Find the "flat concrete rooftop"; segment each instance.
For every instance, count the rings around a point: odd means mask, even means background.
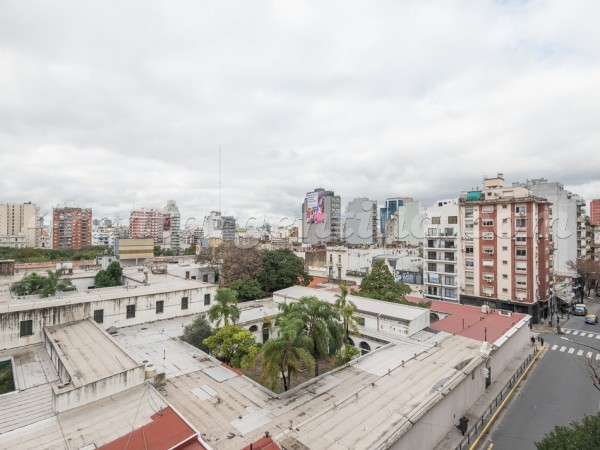
[[[251,380],[219,365],[217,361],[173,337],[181,332],[183,322],[172,320],[119,329],[116,339],[137,358],[151,359],[160,372],[163,367],[167,372],[166,397],[201,433],[210,446],[216,449],[239,449],[260,438],[267,431],[277,439],[290,438],[312,449],[349,448],[371,448],[379,437],[399,426],[411,427],[409,420],[440,399],[442,390],[467,377],[465,366],[471,361],[480,361],[480,343],[471,339],[439,333],[444,339],[436,342],[419,342],[407,339],[389,344],[360,358],[350,365],[323,375],[319,378],[278,397]],[[290,420],[295,431],[289,432]]]
[[[140,365],[132,358],[116,343],[111,339],[109,335],[90,319],[47,327],[45,330],[65,368],[69,374],[74,387],[80,387],[134,368]]]

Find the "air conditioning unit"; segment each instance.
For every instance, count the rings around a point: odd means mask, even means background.
[[[492,297],[493,295],[492,293],[486,292],[483,294],[487,297]]]

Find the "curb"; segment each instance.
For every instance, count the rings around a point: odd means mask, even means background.
[[[544,345],[536,354],[530,363],[516,382],[503,401],[490,418],[485,426],[479,434],[473,443],[469,448],[469,450],[475,450],[481,438],[485,436],[491,426],[495,421],[500,413],[502,412],[505,405],[511,398],[514,392],[524,378],[528,373],[531,368],[538,358],[546,349],[546,345]]]

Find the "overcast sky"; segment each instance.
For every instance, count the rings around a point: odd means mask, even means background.
[[[231,1],[97,2],[0,1],[0,202],[35,202],[43,214],[59,203],[92,207],[94,216],[127,219],[132,207],[163,208],[171,198],[179,205],[183,222],[190,217],[200,218],[219,207],[219,147],[222,151],[222,211],[245,221],[249,217],[276,222],[282,217],[298,217],[305,193],[321,186],[342,196],[343,209],[353,197],[368,197],[382,202],[387,197],[412,196],[427,206],[437,199],[458,197],[460,191],[482,185],[482,177],[504,172],[507,182],[543,177],[560,183],[589,200],[600,196],[600,3],[596,0],[492,1]]]

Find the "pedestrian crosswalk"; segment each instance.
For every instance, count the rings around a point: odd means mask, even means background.
[[[591,333],[586,330],[563,329],[564,333],[565,334],[575,336],[582,337],[599,340],[600,342],[600,333]]]
[[[549,347],[549,351],[556,351],[562,353],[566,353],[571,355],[575,354],[575,356],[584,357],[591,360],[600,361],[600,348],[597,353],[580,348],[577,343],[573,343],[576,347],[570,347],[566,345],[554,344]]]

